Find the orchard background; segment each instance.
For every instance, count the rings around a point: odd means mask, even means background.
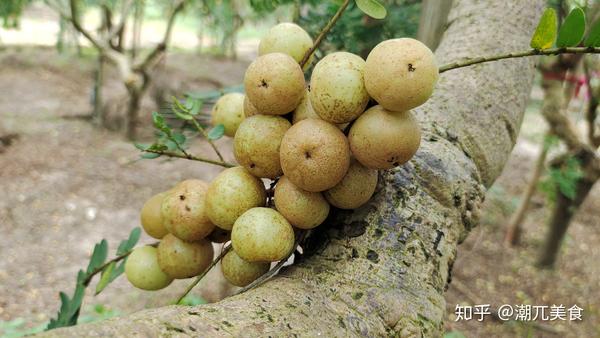
[[[111,254],[139,223],[139,209],[148,198],[186,178],[213,179],[221,169],[197,162],[164,158],[142,159],[130,140],[153,142],[152,111],[163,112],[175,126],[182,122],[171,114],[171,96],[182,97],[189,93],[208,98],[202,108],[207,114],[221,90],[239,90],[247,65],[256,58],[259,38],[276,22],[295,21],[315,37],[342,2],[190,1],[176,16],[166,53],[158,49],[176,2],[136,1],[131,9],[132,22],[109,43],[122,44],[123,55],[159,51],[150,72],[152,79],[140,97],[136,132],[131,132],[129,99],[137,88],[124,86],[124,70],[99,57],[97,48],[58,13],[66,14],[68,1],[19,1],[0,9],[4,25],[0,32],[0,225],[0,334],[12,337],[42,331],[59,307],[58,291],[72,295],[76,273],[87,265],[94,244],[106,237]],[[502,85],[516,86],[515,63],[506,70],[496,69],[496,75],[508,83],[491,84],[499,111],[529,94],[521,128],[512,131],[517,142],[498,180],[488,189],[478,224],[459,247],[448,286],[443,327],[446,336],[555,336],[592,337],[600,335],[600,299],[595,296],[600,285],[600,257],[599,202],[597,189],[593,189],[576,212],[559,249],[552,249],[550,231],[553,211],[563,195],[574,201],[585,167],[569,149],[588,149],[580,144],[598,147],[594,124],[599,92],[597,56],[568,56],[527,59],[538,65],[530,94],[502,91]],[[499,6],[497,1],[407,1],[383,1],[389,15],[383,20],[372,19],[352,3],[320,46],[317,58],[339,49],[366,57],[371,48],[382,40],[395,37],[416,37],[435,49],[446,27],[454,28],[463,16],[490,17]],[[137,291],[121,276],[97,297],[88,289],[78,323],[102,320],[168,304],[187,288],[190,280],[179,280],[160,292]],[[584,309],[583,322],[503,323],[496,320],[455,322],[455,304],[488,304],[578,305]],[[544,6],[555,7],[561,22],[576,5],[584,8],[590,28],[599,12],[595,1],[553,1],[527,6],[516,1],[506,6],[512,11],[522,5],[521,28],[484,43],[482,49],[468,49],[467,57],[525,50]],[[79,1],[80,21],[91,31],[106,24],[107,11],[117,23],[124,6],[120,1]],[[214,268],[186,300],[191,305],[215,302],[236,291],[221,278],[219,270]],[[200,136],[189,139],[193,154],[211,154],[211,146]],[[224,137],[214,141],[229,162],[233,161],[231,138]],[[514,239],[514,218],[524,209],[518,240]],[[453,97],[445,104],[460,107],[468,97]],[[488,132],[489,143],[502,143],[500,133]],[[520,207],[527,190],[532,194],[529,208]],[[470,42],[455,38],[458,53]],[[568,158],[558,169],[553,161],[568,154]],[[505,33],[507,22],[494,21],[500,32]],[[537,171],[540,183],[526,187]],[[335,324],[341,336],[345,329],[344,320]],[[529,63],[520,60],[521,70],[529,71]],[[154,242],[143,234],[140,243]],[[591,179],[582,184],[591,187],[596,180]],[[555,264],[549,258],[558,252]],[[447,114],[459,114],[450,107]],[[559,127],[569,125],[567,133]],[[465,96],[479,95],[464,91]],[[548,154],[540,160],[540,152]]]

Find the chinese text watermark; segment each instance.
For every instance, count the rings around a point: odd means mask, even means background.
[[[483,321],[486,316],[493,316],[502,321],[507,321],[511,320],[520,321],[582,321],[583,309],[576,304],[567,308],[564,304],[556,305],[540,305],[518,304],[514,305],[508,304],[501,305],[496,312],[493,311],[490,304],[468,305],[463,306],[457,304],[455,308],[456,321],[467,321],[472,320]]]

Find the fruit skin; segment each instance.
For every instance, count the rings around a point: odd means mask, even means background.
[[[376,169],[389,169],[404,164],[413,157],[420,145],[421,135],[419,124],[410,111],[404,112],[392,112],[378,105],[369,109],[358,119],[354,123],[350,130],[348,137],[353,154],[360,163],[369,168]]]
[[[314,110],[310,102],[309,95],[309,90],[306,90],[305,94],[299,104],[294,111],[292,117],[292,124],[295,124],[300,121],[306,119],[310,118],[314,118],[321,119],[321,118]],[[339,124],[335,124],[339,129],[343,131],[348,125],[348,123],[343,123]]]
[[[378,179],[378,174],[377,170],[367,168],[353,158],[349,169],[342,181],[332,188],[323,193],[329,203],[338,208],[345,209],[356,209],[369,201],[375,190]]]
[[[280,147],[281,141],[285,133],[291,126],[290,122],[284,118],[277,116],[261,115],[257,115],[248,118],[242,122],[234,139],[234,154],[237,162],[255,176],[266,178],[275,178],[281,176],[282,172],[280,161]]]
[[[293,228],[287,220],[278,212],[269,208],[259,207],[248,210],[237,219],[233,227],[231,236],[233,249],[243,259],[250,262],[269,262],[278,261],[285,258],[292,251],[295,241]]]
[[[162,271],[171,277],[177,279],[182,279],[196,276],[203,272],[210,264],[213,260],[214,252],[212,244],[207,240],[201,240],[193,242],[186,242],[168,233],[160,242],[157,249],[157,255],[158,263]]]
[[[274,193],[274,197],[276,209],[295,227],[303,229],[311,229],[321,224],[327,218],[330,208],[329,204],[320,192],[309,192],[294,185],[286,176],[282,176],[277,183]]]
[[[259,113],[256,108],[250,101],[246,95],[244,98],[243,107],[243,109],[245,117],[248,117],[259,114]]]
[[[206,239],[214,243],[224,243],[230,240],[231,239],[231,235],[230,231],[227,231],[219,227],[215,227],[213,231],[206,237]]]
[[[227,281],[236,286],[242,287],[246,286],[268,271],[270,267],[270,262],[249,262],[240,258],[232,249],[221,259],[221,270],[223,275]]]
[[[205,201],[208,184],[201,180],[187,180],[180,183],[167,193],[163,200],[161,207],[161,213],[164,226],[170,233],[183,240],[188,241],[194,241],[202,239],[212,232],[215,226],[208,217],[206,212]]]
[[[169,285],[173,279],[164,272],[163,272],[159,266],[157,258],[157,249],[150,246],[144,246],[134,249],[128,257],[125,264],[125,274],[130,283],[136,287],[145,290],[159,290]]]
[[[162,217],[161,209],[161,205],[164,198],[167,194],[167,192],[162,192],[153,196],[145,202],[142,208],[140,217],[142,226],[145,232],[150,236],[154,238],[159,239],[163,238],[168,232],[164,225]]]
[[[250,64],[245,74],[244,83],[247,97],[260,114],[271,115],[284,115],[294,110],[300,101],[304,92],[305,85],[304,74],[298,63],[293,58],[286,54],[280,53],[270,53],[258,57],[255,61]]]
[[[360,56],[351,53],[343,52],[337,52],[328,55],[318,62],[315,67],[311,76],[310,102],[318,115],[324,120],[333,123],[344,123],[349,122],[357,118],[365,109],[370,98],[364,84],[363,73],[365,62]]]
[[[239,125],[243,120],[245,116],[244,113],[244,95],[240,93],[228,93],[219,98],[215,104],[211,113],[211,123],[214,127],[219,124],[223,124],[225,128],[225,135],[232,137],[234,136]]]
[[[438,67],[433,53],[427,46],[417,40],[409,38],[402,38],[383,41],[373,48],[367,58],[364,74],[365,85],[368,92],[380,105],[389,110],[398,112],[407,111],[425,103],[432,94],[438,78]]]
[[[332,188],[345,176],[350,163],[350,153],[347,139],[343,133],[334,125],[319,119],[307,119],[299,122],[291,127],[284,136],[280,148],[280,156],[282,168],[286,177],[298,187],[311,192],[319,192]]]
[[[305,54],[313,45],[313,41],[309,34],[301,27],[293,23],[281,23],[272,27],[262,39],[259,44],[258,51],[259,55],[263,55],[276,52],[284,53],[290,56],[298,63],[302,60]]]
[[[266,191],[262,181],[251,174],[242,167],[229,168],[220,173],[211,183],[208,189],[206,200],[207,215],[214,224],[225,230],[231,230],[236,219],[247,210],[256,207],[264,206],[266,202]]]

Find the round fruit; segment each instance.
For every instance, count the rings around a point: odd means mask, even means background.
[[[292,124],[296,124],[298,122],[302,120],[310,118],[314,118],[321,119],[321,118],[314,110],[310,102],[308,89],[305,94],[296,109],[293,113],[292,120]],[[344,130],[348,125],[348,123],[344,123],[340,124],[335,124],[340,130]]]
[[[294,125],[286,132],[281,143],[280,154],[282,169],[286,177],[298,187],[311,192],[323,191],[333,187],[343,178],[347,171],[350,161],[350,153],[347,139],[343,133],[333,125],[320,119],[305,119]]]
[[[419,148],[421,136],[420,128],[418,122],[409,111],[403,112],[392,112],[378,105],[369,109],[358,119],[354,123],[350,130],[348,137],[352,152],[358,161],[366,167],[374,169],[387,169],[401,165],[410,160]]]
[[[270,267],[270,262],[249,262],[240,258],[234,251],[230,251],[221,259],[221,269],[224,277],[232,284],[236,286],[242,287],[246,286],[268,271]]]
[[[243,106],[244,113],[245,117],[248,117],[259,114],[256,108],[250,101],[247,96],[245,96]]]
[[[433,54],[427,46],[417,40],[409,38],[402,38],[383,41],[375,46],[367,57],[364,75],[365,85],[369,94],[382,106],[388,110],[402,112],[416,107],[426,102],[432,93],[438,78],[438,67]]]
[[[258,57],[248,68],[245,74],[244,83],[247,97],[260,114],[273,115],[284,115],[294,110],[301,99],[304,92],[305,85],[304,74],[298,63],[289,55],[281,53],[270,53]]]
[[[234,138],[234,154],[237,162],[255,176],[267,178],[275,178],[282,175],[282,171],[280,161],[280,146],[282,138],[291,125],[289,121],[279,116],[257,115],[248,118],[242,122]]]
[[[369,95],[365,87],[363,77],[363,71],[365,66],[365,62],[360,56],[345,52],[337,52],[328,55],[318,62],[313,71],[311,78],[310,101],[314,109],[323,120],[333,123],[344,123],[349,122],[355,119],[364,111],[369,100]]]
[[[219,124],[223,124],[225,128],[225,135],[233,137],[239,125],[244,120],[244,95],[240,93],[230,93],[224,95],[217,101],[212,110],[211,114],[212,118],[211,122],[214,127]]]
[[[206,240],[201,240],[193,242],[186,242],[170,234],[163,238],[158,246],[157,253],[158,262],[160,269],[173,278],[180,279],[192,277],[200,274],[209,266],[213,259],[214,253],[212,244]]]
[[[321,193],[317,192],[309,192],[294,185],[286,176],[282,176],[277,183],[274,193],[274,197],[276,209],[295,227],[303,229],[311,229],[321,224],[327,217],[330,209],[329,205]]]
[[[145,290],[159,290],[169,285],[173,279],[160,269],[157,258],[157,249],[150,246],[145,246],[134,249],[128,257],[125,264],[125,274],[130,283],[136,287]]]
[[[166,235],[168,231],[165,227],[162,219],[161,210],[161,205],[164,198],[167,193],[163,192],[155,195],[145,202],[142,208],[141,213],[141,223],[144,230],[148,235],[156,239],[160,239]]]
[[[374,192],[377,184],[378,178],[377,170],[366,168],[357,161],[353,159],[347,173],[340,183],[324,193],[325,198],[335,207],[343,209],[355,209],[363,205],[370,199]]]
[[[242,259],[252,262],[269,262],[278,261],[285,258],[292,251],[295,241],[293,228],[287,220],[278,212],[272,209],[260,207],[261,208],[253,208],[247,211],[238,218],[234,224],[231,236],[233,249]]]
[[[231,235],[230,231],[228,231],[224,230],[219,227],[215,227],[215,229],[205,238],[208,240],[214,243],[224,243],[230,240],[231,239]]]
[[[162,219],[165,227],[170,233],[183,240],[188,241],[194,241],[199,240],[205,237],[214,229],[214,225],[207,216],[205,205],[205,200],[208,187],[205,181],[197,180],[186,180],[178,185],[167,193],[163,200],[161,208]]]
[[[208,190],[206,200],[207,215],[214,224],[225,230],[231,230],[234,223],[239,216],[249,209],[256,207],[264,206],[266,201],[266,190],[261,180],[250,174],[247,170],[242,167],[229,168],[220,173],[211,183]]]
[[[293,23],[280,23],[270,29],[267,33],[261,40],[259,44],[259,55],[263,55],[276,52],[284,53],[290,56],[298,63],[302,60],[305,54],[313,45],[313,41],[307,32],[299,26]]]

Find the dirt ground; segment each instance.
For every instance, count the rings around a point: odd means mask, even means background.
[[[12,49],[0,51],[0,127],[21,136],[0,157],[0,321],[11,322],[21,318],[23,328],[36,326],[49,320],[59,306],[58,291],[72,292],[76,272],[86,264],[93,244],[104,237],[110,242],[112,254],[120,240],[125,238],[132,228],[139,225],[139,210],[146,199],[185,178],[212,179],[220,169],[185,161],[140,160],[134,147],[117,133],[95,128],[87,121],[73,117],[89,113],[92,61],[59,56],[49,49]],[[600,337],[600,248],[600,227],[600,201],[598,188],[594,191],[573,223],[555,271],[540,271],[533,267],[543,242],[548,211],[544,196],[537,194],[525,224],[522,246],[506,249],[502,244],[505,225],[524,187],[537,151],[535,143],[544,132],[535,108],[526,115],[523,133],[503,174],[489,192],[481,223],[460,247],[453,272],[453,281],[447,293],[447,330],[456,336],[477,337]],[[567,305],[576,304],[584,309],[582,323],[545,323],[561,331],[557,334],[538,330],[524,324],[468,321],[455,322],[454,309],[456,304],[491,304],[495,308],[502,304]],[[189,81],[200,88],[211,88],[214,84],[205,77],[213,75],[225,85],[240,84],[246,62],[233,62],[188,55],[175,55],[168,58],[167,73],[171,82]],[[187,281],[180,281],[165,290],[153,293],[136,291],[122,277],[99,296],[86,295],[83,315],[91,316],[97,304],[115,313],[123,314],[154,306],[164,305],[186,286]],[[208,300],[216,300],[224,291],[224,284],[213,274],[197,294]],[[224,140],[219,145],[227,149],[231,144]],[[203,149],[204,144],[194,144],[191,149]],[[141,241],[152,242],[146,235]]]

